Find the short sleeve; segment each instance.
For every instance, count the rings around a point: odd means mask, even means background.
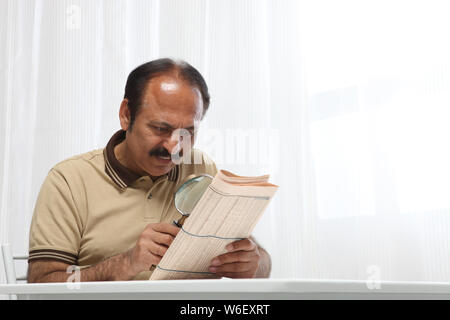
[[[72,192],[66,179],[62,173],[54,169],[52,169],[47,176],[42,186],[36,203],[30,228],[29,249],[29,262],[35,260],[46,259],[55,260],[70,264],[77,264],[78,254],[81,240],[82,230],[82,222],[76,206]]]

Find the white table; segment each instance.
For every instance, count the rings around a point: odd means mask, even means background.
[[[0,294],[14,294],[19,299],[127,299],[202,300],[220,299],[245,300],[309,299],[450,299],[450,283],[414,282],[381,282],[374,288],[364,281],[328,280],[274,279],[248,279],[244,280],[230,279],[220,280],[186,280],[152,281],[95,282],[75,283],[60,283],[0,285]],[[79,285],[77,288],[69,287]]]

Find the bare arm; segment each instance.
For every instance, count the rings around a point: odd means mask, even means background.
[[[135,276],[129,267],[130,266],[129,253],[125,253],[114,256],[88,268],[80,270],[79,269],[80,275],[79,281],[99,281],[122,280],[130,280]],[[51,282],[66,282],[73,273],[79,271],[74,271],[74,268],[70,268],[70,265],[62,262],[49,260],[37,260],[29,263],[28,274],[28,283]]]
[[[108,281],[131,280],[142,271],[149,270],[152,265],[157,265],[165,253],[180,229],[168,223],[156,223],[147,225],[133,248],[126,252],[114,256],[85,269],[79,270],[80,274],[79,281]],[[73,274],[74,269],[69,264],[48,260],[37,260],[29,263],[28,278],[28,282],[66,282]]]

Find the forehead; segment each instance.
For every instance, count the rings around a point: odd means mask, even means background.
[[[161,75],[148,82],[143,97],[139,113],[149,121],[154,121],[165,122],[175,126],[186,124],[192,125],[196,121],[200,121],[203,110],[203,103],[200,91],[195,87],[192,86],[184,80],[174,75]]]

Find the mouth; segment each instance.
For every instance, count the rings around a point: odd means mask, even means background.
[[[155,156],[156,159],[160,162],[167,164],[172,162],[172,160],[170,156]]]

